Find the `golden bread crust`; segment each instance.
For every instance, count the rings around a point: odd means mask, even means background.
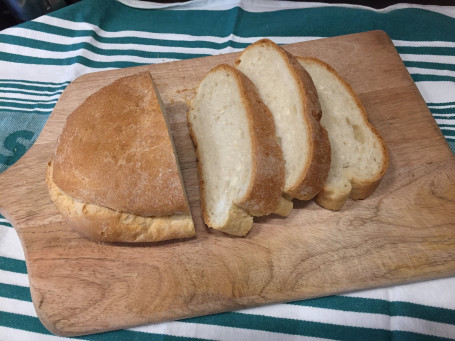
[[[252,148],[253,162],[252,179],[249,187],[243,198],[239,200],[236,204],[246,210],[250,215],[257,216],[267,215],[273,212],[280,202],[281,195],[284,185],[284,162],[282,152],[276,140],[275,126],[272,115],[267,107],[260,98],[255,86],[242,72],[228,65],[223,65],[219,67],[227,69],[234,74],[241,90],[243,102],[247,111],[248,117]]]
[[[285,217],[289,215],[293,208],[293,200],[284,194],[280,199],[278,204],[275,208],[273,212],[275,214],[277,214]]]
[[[152,78],[148,72],[144,72],[119,79],[91,95],[69,116],[59,139],[54,160],[53,182],[67,195],[80,201],[140,216],[168,216],[176,214],[190,214],[179,172],[177,161],[174,156],[172,142],[159,101],[159,96],[154,86]]]
[[[123,212],[119,212],[106,207],[81,202],[64,193],[53,181],[53,163],[49,162],[47,170],[46,182],[47,182],[51,199],[54,203],[70,227],[81,234],[94,240],[106,242],[135,242],[133,243],[163,241],[172,239],[187,238],[194,236],[195,234],[194,224],[191,215],[187,214],[173,215],[162,217],[145,217]]]

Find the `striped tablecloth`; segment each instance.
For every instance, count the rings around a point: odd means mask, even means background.
[[[54,13],[0,32],[0,172],[18,160],[35,141],[63,90],[76,77],[89,72],[198,57],[238,51],[262,37],[268,37],[280,44],[290,43],[371,30],[381,29],[389,34],[451,148],[455,153],[455,7],[396,5],[379,11],[360,6],[264,1],[198,1],[172,6],[129,0],[85,0]],[[270,306],[177,321],[82,337],[87,340],[126,340],[190,338],[232,340],[342,339],[351,340],[436,340],[455,337],[455,277],[414,284]],[[0,340],[50,340],[59,338],[49,334],[38,320],[31,301],[23,252],[17,235],[9,222],[0,215]]]

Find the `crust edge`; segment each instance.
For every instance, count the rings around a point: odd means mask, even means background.
[[[52,179],[53,173],[53,166],[52,161],[48,163],[46,181],[48,186],[50,197],[52,201],[70,227],[82,235],[96,241],[111,242],[124,242],[133,243],[154,242],[193,237],[195,233],[194,223],[191,216],[186,214],[161,217],[145,217],[113,210],[109,208],[87,203],[80,202],[69,196],[59,189]]]

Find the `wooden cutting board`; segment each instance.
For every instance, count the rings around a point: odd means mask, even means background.
[[[288,45],[287,49],[296,55],[315,56],[331,64],[353,87],[366,107],[371,121],[384,138],[390,152],[390,167],[374,195],[363,201],[349,201],[340,212],[328,211],[311,202],[297,202],[289,217],[268,216],[256,219],[252,231],[244,238],[231,237],[205,227],[201,219],[194,147],[189,136],[186,122],[187,100],[192,97],[194,87],[211,68],[221,63],[233,63],[236,53],[170,63],[87,74],[72,82],[63,93],[38,140],[23,158],[0,176],[0,210],[12,223],[21,239],[25,252],[33,302],[41,321],[51,332],[62,335],[77,335],[130,327],[135,325],[207,314],[272,303],[316,297],[362,289],[455,275],[455,159],[388,36],[382,31],[369,32]],[[81,237],[67,227],[49,198],[45,182],[46,164],[51,158],[67,116],[90,94],[117,79],[146,69],[152,73],[167,108],[198,235],[194,239],[136,246],[96,243]]]

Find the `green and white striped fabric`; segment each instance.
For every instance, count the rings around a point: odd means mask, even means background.
[[[379,29],[389,34],[451,148],[455,153],[455,7],[396,5],[379,11],[357,6],[291,2],[226,0],[214,2],[199,0],[177,5],[163,5],[132,0],[85,0],[46,16],[0,32],[0,172],[12,165],[26,152],[37,138],[60,95],[67,85],[78,76],[89,72],[198,57],[238,51],[264,36],[282,44]],[[455,277],[433,281],[263,307],[140,327],[78,338],[86,340],[153,340],[185,338],[231,340],[288,340],[302,339],[315,340],[330,339],[353,340],[430,340],[455,339]],[[51,335],[39,322],[31,301],[24,257],[18,237],[8,221],[0,215],[0,340],[46,340],[63,339]]]

